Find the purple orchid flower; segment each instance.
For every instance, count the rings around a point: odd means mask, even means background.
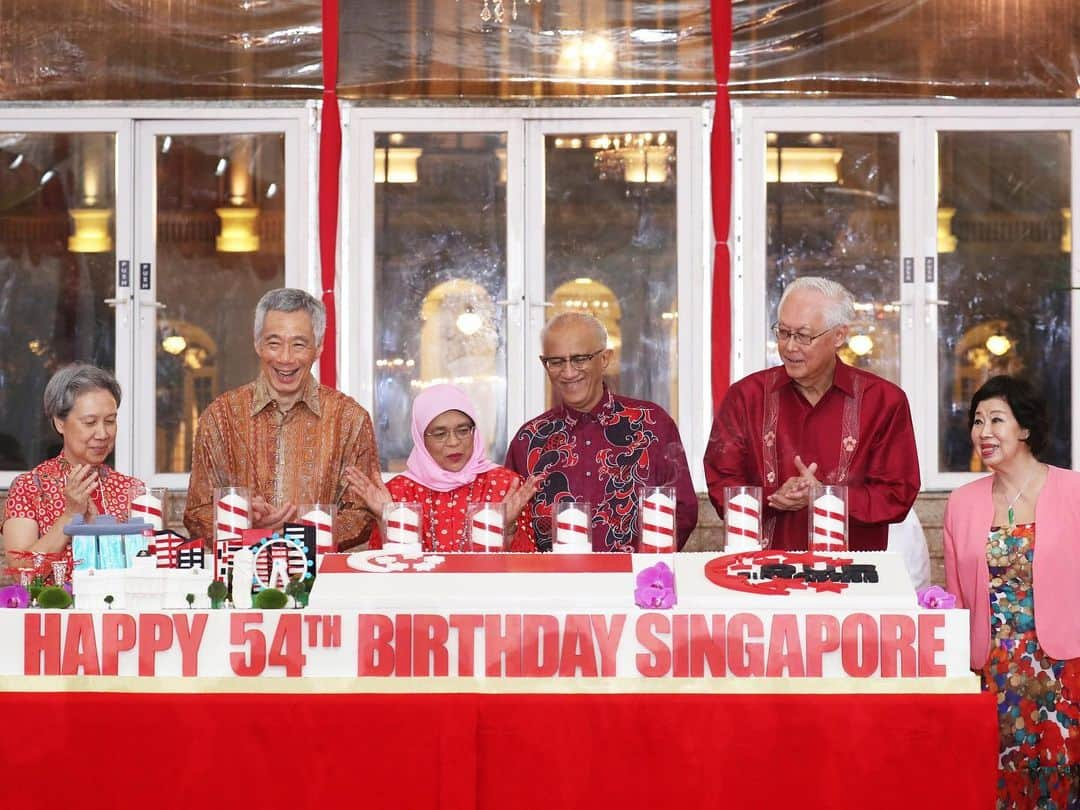
[[[0,589],[0,608],[11,608],[24,609],[28,607],[30,602],[30,595],[27,589],[21,585],[14,584]]]
[[[649,609],[670,609],[676,604],[676,596],[674,586],[674,575],[672,570],[665,562],[659,562],[640,571],[636,576],[635,602],[639,607]]]
[[[932,585],[917,592],[918,602],[919,606],[926,609],[951,609],[956,607],[957,597],[937,585]]]

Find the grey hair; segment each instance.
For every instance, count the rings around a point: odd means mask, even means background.
[[[269,291],[263,295],[256,306],[253,335],[257,343],[261,338],[266,316],[269,311],[290,312],[305,311],[311,319],[316,344],[322,344],[326,326],[326,316],[324,304],[306,291],[294,288],[277,288]]]
[[[827,300],[824,314],[827,328],[851,324],[856,318],[852,294],[843,285],[831,280],[814,276],[803,276],[792,281],[784,290],[777,309],[778,315],[790,293],[798,291],[812,291],[820,294]]]
[[[53,374],[45,388],[43,398],[43,406],[46,417],[52,422],[55,418],[63,421],[67,418],[79,396],[90,391],[102,390],[112,394],[118,408],[121,401],[121,387],[111,372],[89,364],[73,363],[62,368]]]
[[[581,325],[589,328],[602,345],[603,350],[608,347],[608,333],[606,328],[600,320],[590,313],[575,311],[565,311],[555,316],[544,325],[540,333],[541,345],[545,342],[548,335],[552,330],[562,328],[566,326]]]

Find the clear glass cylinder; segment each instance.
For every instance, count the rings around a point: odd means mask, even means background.
[[[557,553],[592,553],[591,528],[591,512],[590,503],[583,501],[560,501],[554,505],[552,512],[553,518],[553,537],[552,550]]]
[[[848,550],[848,490],[846,486],[838,485],[816,485],[811,488],[809,515],[808,550],[819,552],[844,552]]]
[[[251,503],[249,490],[245,487],[228,486],[214,489],[214,535],[215,543],[224,540],[239,540],[241,531],[251,528]]]
[[[505,547],[505,504],[485,502],[483,503],[470,503],[467,507],[467,550],[475,552],[496,552],[503,551]]]
[[[161,487],[147,487],[142,481],[137,481],[131,486],[130,501],[130,520],[141,519],[150,525],[153,531],[163,531],[166,522],[168,489]]]
[[[638,548],[639,553],[673,553],[676,549],[676,500],[674,487],[644,487],[640,489],[639,512],[641,528],[640,542]]]
[[[312,525],[316,531],[316,554],[320,555],[333,552],[336,548],[333,532],[337,509],[336,504],[300,504],[297,509],[297,522],[304,525]]]
[[[725,552],[730,553],[759,551],[767,547],[768,541],[764,536],[762,524],[762,509],[763,489],[758,486],[729,486],[724,488]]]
[[[391,502],[384,505],[383,514],[384,541],[383,546],[384,550],[414,553],[422,553],[423,506],[417,502]]]

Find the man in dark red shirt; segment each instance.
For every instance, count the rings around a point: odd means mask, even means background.
[[[672,418],[657,404],[613,394],[602,380],[613,354],[607,347],[607,331],[599,320],[585,313],[564,313],[550,320],[542,334],[542,361],[559,404],[522,426],[509,446],[505,466],[524,476],[541,475],[544,479],[534,501],[534,527],[538,548],[551,549],[551,514],[554,503],[565,500],[588,501],[591,505],[592,544],[595,551],[636,551],[640,536],[638,501],[642,486],[673,486],[676,492],[676,541],[680,549],[696,525],[698,506],[679,432]]]
[[[854,311],[851,295],[843,286],[823,278],[803,277],[788,285],[780,302],[777,322],[773,328],[783,366],[753,373],[728,389],[714,422],[704,460],[710,500],[722,515],[725,486],[761,485],[767,502],[764,512],[765,532],[776,549],[807,549],[808,519],[806,509],[813,482],[848,486],[849,545],[852,550],[885,550],[889,523],[902,522],[920,490],[920,474],[909,407],[904,391],[889,381],[843,363],[835,353],[846,342]]]

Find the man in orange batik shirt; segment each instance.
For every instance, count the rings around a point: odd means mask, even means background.
[[[215,487],[244,486],[250,491],[252,527],[274,529],[295,518],[300,504],[335,504],[338,512],[333,527],[335,545],[340,551],[366,542],[374,522],[372,514],[346,497],[345,467],[355,466],[374,479],[380,474],[372,422],[366,410],[348,396],[316,382],[310,371],[322,352],[326,312],[321,302],[302,290],[285,288],[268,291],[257,304],[254,327],[255,350],[260,360],[260,373],[256,381],[227,392],[213,401],[199,419],[184,524],[193,537],[212,538]]]

